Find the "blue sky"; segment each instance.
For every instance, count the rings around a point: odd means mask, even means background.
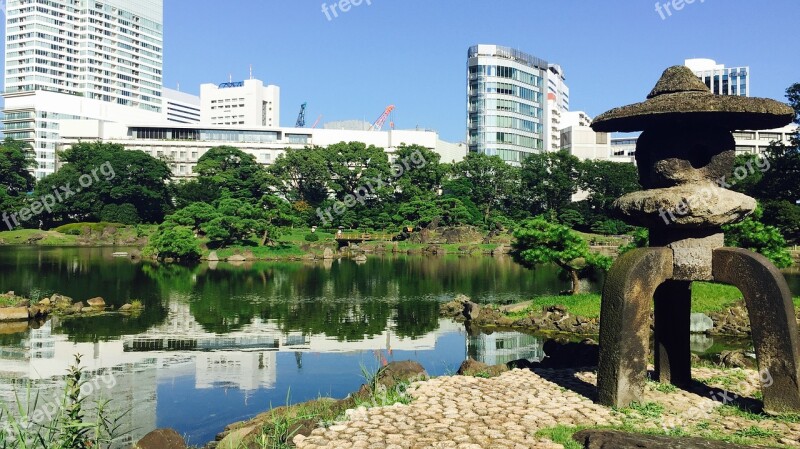
[[[729,66],[750,65],[752,95],[783,99],[786,87],[800,80],[800,63],[797,39],[799,0],[696,0],[664,19],[656,12],[654,0],[369,0],[329,21],[322,11],[323,0],[165,0],[164,84],[169,87],[197,94],[200,83],[247,79],[250,63],[257,77],[282,88],[281,124],[292,126],[301,103],[308,102],[307,122],[311,123],[322,113],[325,121],[348,119],[375,120],[389,103],[397,106],[393,117],[397,128],[423,127],[438,130],[447,141],[465,139],[466,55],[468,47],[477,43],[492,43],[514,47],[563,66],[571,92],[571,108],[596,115],[612,107],[643,100],[664,69],[691,57],[709,57]]]

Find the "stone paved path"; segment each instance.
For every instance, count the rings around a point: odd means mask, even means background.
[[[412,384],[409,390],[413,399],[411,404],[349,410],[346,421],[324,428],[317,429],[308,437],[297,436],[294,441],[298,449],[445,449],[562,449],[561,445],[535,435],[537,431],[559,425],[604,426],[635,422],[637,427],[656,429],[693,426],[702,423],[702,429],[715,429],[729,433],[754,426],[774,434],[775,443],[800,447],[800,423],[764,421],[719,414],[721,403],[705,396],[680,390],[670,391],[648,384],[644,402],[654,402],[663,406],[663,413],[639,415],[635,409],[621,413],[595,404],[589,399],[595,392],[596,376],[593,372],[565,370],[514,370],[490,379],[461,376],[442,377]],[[741,394],[752,394],[758,384],[758,373],[743,371],[736,385],[727,384],[726,389]],[[697,368],[692,372],[697,379],[710,379],[711,387],[720,372],[711,369]]]

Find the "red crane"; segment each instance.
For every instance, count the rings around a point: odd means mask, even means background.
[[[395,109],[395,105],[389,105],[382,114],[369,129],[371,131],[376,131],[374,130],[380,131],[391,113]],[[393,122],[392,127],[393,129]]]

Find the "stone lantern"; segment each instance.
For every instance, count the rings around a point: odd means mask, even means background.
[[[731,131],[777,128],[790,123],[794,117],[794,110],[782,103],[768,99],[714,95],[689,68],[676,66],[666,70],[646,101],[608,111],[595,119],[591,127],[597,132],[622,132],[643,131],[637,142],[636,157],[642,190],[621,197],[613,205],[615,214],[628,223],[650,228],[650,246],[626,253],[617,260],[608,274],[603,292],[600,329],[600,356],[598,376],[599,401],[604,405],[622,407],[641,400],[647,375],[647,360],[650,337],[650,301],[654,300],[654,355],[657,380],[684,387],[691,382],[689,338],[692,281],[715,281],[734,285],[740,289],[746,301],[759,369],[773,381],[763,385],[764,407],[769,412],[800,411],[800,345],[791,296],[787,283],[775,266],[765,257],[747,250],[725,247],[721,225],[738,222],[754,211],[757,202],[748,196],[726,189],[734,183],[735,142]]]

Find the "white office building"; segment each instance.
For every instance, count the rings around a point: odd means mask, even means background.
[[[385,149],[392,161],[397,148],[402,145],[418,145],[440,153],[442,162],[461,161],[466,155],[466,145],[445,142],[439,139],[437,133],[432,131],[401,130],[379,131],[361,131],[330,129],[291,128],[206,125],[172,124],[133,124],[129,125],[91,120],[66,120],[61,122],[62,150],[80,141],[101,141],[120,144],[129,150],[141,150],[153,156],[168,161],[177,179],[195,177],[194,168],[201,156],[211,148],[224,145],[233,146],[253,155],[260,164],[269,165],[288,148],[303,149],[312,146],[327,146],[342,142],[360,142]]]
[[[549,129],[546,147],[548,151],[558,151],[561,147],[561,129],[572,124],[565,123],[566,115],[569,111],[569,89],[565,82],[566,78],[563,70],[560,65],[554,64],[549,64],[547,74],[548,91],[547,95],[548,103],[547,101],[549,115],[547,128]]]
[[[692,70],[709,88],[714,94],[723,95],[749,96],[750,90],[750,85],[749,66],[728,68],[711,59],[701,58],[685,59],[684,65]]]
[[[80,0],[10,0],[5,4],[6,20],[4,111],[3,122],[6,136],[29,142],[34,148],[38,166],[33,172],[39,179],[55,170],[55,151],[59,138],[59,119],[93,119],[154,122],[162,120],[164,108],[162,91],[163,17],[163,0]]]
[[[163,111],[165,120],[169,122],[184,123],[199,123],[201,119],[201,104],[200,97],[172,89],[163,88],[164,107]]]
[[[200,89],[201,109],[201,122],[210,125],[241,125],[251,127],[279,127],[280,107],[280,87],[272,85],[265,86],[262,81],[255,79],[250,79],[242,82],[230,82],[219,84],[203,84]]]
[[[468,50],[467,78],[467,106],[468,110],[467,139],[470,152],[497,155],[509,163],[518,164],[529,154],[545,151],[548,147],[551,134],[547,101],[549,64],[544,60],[511,48],[494,45],[475,45]]]

